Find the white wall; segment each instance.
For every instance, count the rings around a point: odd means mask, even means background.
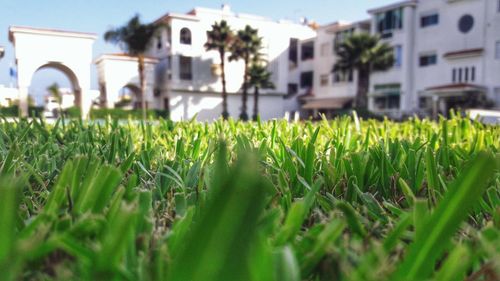
[[[92,46],[96,37],[91,34],[54,31],[39,29],[10,27],[10,34],[11,38],[15,46],[15,55],[17,64],[18,80],[20,100],[20,106],[23,113],[27,115],[27,99],[28,89],[31,83],[33,74],[42,66],[54,64],[65,68],[63,71],[69,78],[76,90],[81,91],[81,107],[84,117],[90,108],[91,102],[88,92],[90,91],[90,69],[92,61]]]
[[[13,88],[5,87],[4,85],[0,85],[0,105],[1,107],[5,107],[10,106],[13,102],[18,100],[19,98],[19,92],[17,88]]]
[[[486,0],[485,8],[486,14],[485,18],[486,23],[485,30],[484,46],[485,50],[484,62],[484,66],[486,74],[484,78],[484,82],[489,88],[489,97],[496,102],[497,108],[500,108],[500,59],[495,58],[495,46],[496,42],[500,42],[500,13],[498,5],[500,5],[497,0]]]
[[[264,47],[261,51],[266,55],[269,65],[269,69],[273,74],[272,79],[277,88],[272,92],[286,93],[288,81],[288,47],[291,36],[300,39],[314,36],[314,32],[309,27],[287,23],[279,23],[263,19],[242,18],[234,16],[223,17],[205,11],[198,14],[199,21],[173,18],[171,21],[172,41],[170,52],[172,56],[172,80],[170,84],[170,89],[186,89],[200,91],[221,91],[221,77],[212,75],[211,70],[211,64],[220,64],[219,54],[215,51],[206,52],[204,46],[207,39],[206,32],[211,29],[211,25],[216,22],[225,19],[234,31],[242,29],[248,24],[257,29],[263,38]],[[240,90],[243,80],[243,61],[226,62],[226,76],[228,92],[236,92]],[[180,81],[179,76],[179,55],[193,57],[193,81]],[[192,35],[192,45],[186,45],[180,44],[179,39],[180,30],[185,27],[190,28]]]
[[[206,34],[213,24],[224,19],[235,32],[244,28],[247,24],[258,30],[259,34],[263,39],[263,52],[268,62],[268,68],[272,73],[272,80],[276,87],[272,90],[261,90],[263,99],[269,99],[279,104],[272,109],[270,116],[283,115],[283,100],[282,96],[286,94],[288,89],[288,83],[299,83],[299,78],[298,74],[289,73],[288,50],[290,38],[296,38],[300,40],[313,37],[316,32],[307,26],[283,22],[279,22],[256,16],[236,14],[228,10],[216,10],[200,8],[196,8],[193,15],[171,15],[168,19],[171,35],[165,30],[162,34],[162,48],[147,52],[160,60],[157,68],[156,79],[157,83],[156,87],[162,90],[162,96],[170,98],[171,107],[175,106],[175,100],[181,96],[185,96],[184,100],[192,99],[194,94],[202,96],[206,99],[199,102],[205,106],[210,107],[213,100],[208,98],[214,93],[220,93],[222,89],[221,77],[212,72],[212,66],[221,64],[218,52],[214,51],[207,52],[204,47],[207,38]],[[226,70],[227,91],[232,94],[240,92],[243,81],[244,64],[242,60],[230,62],[226,61]],[[193,80],[189,81],[179,80],[179,59],[181,55],[192,57]],[[185,45],[180,43],[180,30],[186,27],[190,29],[192,37],[192,45]],[[240,100],[229,98],[229,104],[230,108],[239,106],[232,104]],[[262,112],[263,119],[267,114],[264,106]],[[168,63],[168,57],[171,57],[171,64]],[[156,44],[152,44],[152,48],[157,48]],[[251,104],[251,95],[247,103]],[[269,93],[273,97],[266,98]],[[314,68],[311,61],[310,69]],[[299,106],[293,105],[294,110]],[[216,116],[221,115],[218,111]],[[277,95],[281,95],[278,99]]]
[[[96,63],[99,77],[99,83],[104,85],[106,94],[106,104],[108,108],[113,108],[114,106],[120,99],[119,93],[122,88],[128,85],[133,85],[140,90],[140,87],[137,59],[131,57],[120,55],[104,55],[99,58]],[[162,104],[155,101],[154,96],[154,77],[155,63],[146,59],[145,64],[145,76],[146,90],[145,95],[149,108],[162,109]]]
[[[175,121],[188,120],[192,118],[197,114],[197,120],[204,121],[211,121],[220,118],[222,111],[222,98],[220,94],[216,93],[198,93],[172,92],[170,102],[170,118]],[[261,95],[259,98],[259,112],[262,119],[267,120],[273,118],[281,118],[284,116],[283,105],[283,97],[280,95]],[[241,111],[241,94],[228,94],[228,111],[231,117],[238,119]],[[251,93],[248,97],[248,109],[247,113],[251,117],[253,113],[254,97]]]
[[[490,99],[500,101],[500,97],[495,96],[495,89],[500,88],[500,61],[494,58],[495,41],[500,40],[500,14],[497,0],[442,1],[438,0],[428,0],[426,1],[418,1],[416,7],[406,6],[405,11],[404,30],[395,31],[393,37],[384,41],[393,46],[400,44],[403,48],[403,66],[399,69],[394,68],[384,73],[374,73],[371,77],[371,86],[378,84],[401,83],[402,89],[401,112],[411,113],[418,110],[418,97],[429,88],[453,83],[452,78],[452,68],[476,67],[476,79],[467,83],[479,85],[487,88]],[[467,14],[474,18],[474,25],[471,31],[465,34],[459,31],[458,24],[461,17]],[[471,49],[484,49],[481,54],[469,57],[451,58],[444,57],[446,53],[463,51]],[[435,12],[439,14],[439,24],[422,28],[420,24],[421,17]],[[420,55],[434,52],[437,56],[437,64],[423,67],[419,65]],[[376,22],[373,16],[372,27],[372,32],[375,33]]]

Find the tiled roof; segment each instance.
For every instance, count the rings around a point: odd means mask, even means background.
[[[484,49],[482,48],[475,48],[473,49],[467,49],[449,52],[444,54],[445,59],[446,58],[471,56],[480,55],[484,52]]]
[[[467,83],[458,83],[454,84],[450,84],[442,85],[431,87],[426,89],[426,91],[444,91],[461,90],[465,91],[469,90],[485,90],[485,87],[478,85]]]

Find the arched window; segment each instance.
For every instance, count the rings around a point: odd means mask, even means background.
[[[191,31],[187,28],[182,28],[180,32],[180,43],[182,44],[191,45]]]

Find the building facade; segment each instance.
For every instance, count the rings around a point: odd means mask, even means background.
[[[352,71],[344,72],[334,71],[333,67],[338,58],[337,53],[339,46],[350,36],[357,33],[370,31],[370,22],[366,20],[354,23],[338,22],[318,27],[317,31],[317,35],[314,39],[314,44],[315,56],[313,60],[312,71],[314,77],[311,92],[301,97],[302,110],[304,114],[314,115],[317,113],[323,113],[327,115],[333,111],[344,109],[351,107],[356,94],[357,84],[357,75],[356,71]]]
[[[94,62],[97,68],[99,88],[100,93],[99,102],[100,106],[108,108],[123,107],[140,109],[142,98],[140,90],[140,85],[138,67],[138,58],[125,54],[105,54],[98,57]],[[162,109],[163,105],[160,97],[154,93],[155,81],[154,82],[155,72],[155,66],[158,62],[158,59],[146,57],[144,60],[145,85],[144,96],[147,108]]]
[[[447,112],[450,108],[469,107],[500,106],[500,0],[408,0],[370,10],[371,20],[353,24],[335,23],[319,27],[314,43],[317,55],[313,69],[314,83],[310,96],[302,104],[303,111],[314,112],[341,108],[357,93],[356,73],[342,74],[331,72],[336,61],[335,48],[330,52],[329,44],[336,44],[355,32],[369,32],[380,37],[382,41],[393,47],[395,61],[394,66],[387,71],[372,73],[370,78],[369,111],[398,118],[414,114],[428,115]]]
[[[221,106],[222,100],[221,95],[222,87],[219,54],[215,51],[206,51],[204,45],[207,40],[207,31],[211,29],[214,23],[225,19],[233,31],[242,30],[247,24],[258,30],[263,42],[263,48],[261,52],[268,63],[268,68],[271,73],[275,89],[262,91],[259,104],[261,117],[265,119],[277,117],[282,117],[288,105],[285,96],[290,92],[289,84],[297,84],[300,77],[297,65],[290,58],[289,50],[290,45],[315,36],[315,31],[306,25],[295,24],[287,21],[276,21],[257,16],[235,13],[225,4],[220,10],[203,8],[196,8],[186,14],[175,14],[169,13],[156,21],[166,26],[151,45],[148,55],[157,59],[155,83],[155,94],[164,100],[163,105],[169,105],[170,115],[173,120],[186,120],[197,116],[197,120],[210,120],[220,117],[222,110]],[[243,81],[244,66],[242,61],[226,62],[226,74],[228,97],[228,109],[230,116],[237,118],[240,112],[241,102],[241,88]],[[252,90],[250,90],[248,100],[248,112],[251,113],[253,108],[252,98]],[[291,108],[296,108],[292,102]]]
[[[398,116],[429,111],[445,113],[451,108],[485,106],[492,103],[500,106],[500,0],[428,0],[426,1],[404,1],[369,11],[372,16],[372,33],[380,35],[383,41],[394,47],[396,58],[396,66],[386,72],[374,73],[371,78],[370,109]]]
[[[146,63],[146,98],[149,109],[169,109],[172,120],[187,120],[196,116],[198,120],[214,120],[222,114],[220,55],[215,51],[205,51],[207,33],[215,22],[226,21],[235,32],[249,25],[257,30],[263,41],[262,53],[276,89],[262,91],[259,104],[261,117],[265,119],[284,117],[285,113],[300,112],[302,116],[333,112],[350,108],[357,91],[357,71],[333,72],[339,45],[352,34],[364,32],[377,35],[394,49],[394,65],[387,71],[372,73],[370,77],[369,104],[370,111],[398,118],[415,114],[430,114],[445,113],[451,108],[500,106],[500,0],[405,0],[367,11],[370,19],[352,23],[340,22],[319,26],[303,22],[299,24],[287,21],[277,21],[254,15],[235,13],[226,4],[220,9],[195,8],[186,14],[168,13],[155,22],[165,25],[149,47]],[[42,68],[49,67],[60,70],[70,78],[77,102],[82,108],[82,112],[87,112],[91,107],[90,68],[92,45],[97,35],[91,34],[35,28],[10,27],[9,38],[16,48],[16,60],[19,76],[19,100],[25,114],[27,110],[27,90],[33,73]],[[95,62],[98,68],[101,106],[112,107],[122,102],[124,87],[133,96],[138,90],[137,59],[123,54],[102,55]],[[226,57],[226,73],[229,115],[236,118],[241,112],[241,95],[244,67],[242,60],[229,62]],[[253,110],[252,89],[248,89],[248,114]],[[141,101],[135,96],[136,104]]]
[[[305,23],[299,24],[233,12],[226,4],[220,9],[196,8],[185,14],[167,14],[155,21],[165,26],[153,41],[147,54],[151,59],[148,69],[147,96],[149,108],[169,109],[172,120],[187,120],[196,116],[198,120],[212,120],[221,116],[222,88],[219,55],[216,51],[206,51],[204,45],[207,40],[207,33],[215,22],[225,20],[234,31],[241,30],[247,25],[257,29],[263,40],[263,52],[276,89],[263,91],[260,100],[260,114],[263,119],[280,118],[289,113],[299,112],[304,117],[323,113],[327,114],[351,107],[357,91],[358,76],[355,70],[342,73],[332,71],[336,62],[339,45],[352,34],[366,32],[379,37],[393,48],[394,64],[388,71],[371,73],[369,91],[369,111],[398,118],[415,114],[427,115],[447,112],[450,108],[484,107],[490,105],[500,106],[500,0],[406,0],[369,10],[370,19],[352,23],[340,22],[319,26]],[[134,58],[104,56],[97,60],[100,74],[100,82],[109,102],[118,98],[117,89],[131,84],[136,74]],[[229,62],[226,57],[226,74],[228,97],[228,109],[231,116],[237,118],[241,109],[241,90],[244,69],[242,61]],[[248,112],[252,112],[252,89],[249,89]],[[129,75],[122,75],[123,81],[110,78],[126,70]],[[113,64],[118,70],[108,71]]]

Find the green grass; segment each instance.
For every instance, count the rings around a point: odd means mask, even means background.
[[[207,123],[160,121],[154,124],[106,120],[100,123],[86,123],[81,121],[59,122],[51,126],[38,120],[0,123],[0,280],[192,280],[215,281],[226,280],[285,281],[312,280],[500,280],[500,127],[491,127],[459,117],[437,122],[415,119],[402,123],[359,119],[355,116],[310,123],[288,123],[282,120],[248,123],[234,121]]]

